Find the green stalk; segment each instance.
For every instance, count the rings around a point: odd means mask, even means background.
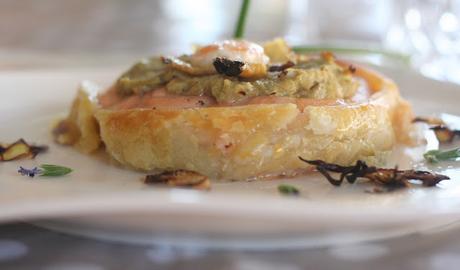
[[[382,55],[382,56],[398,60],[403,62],[409,66],[411,59],[409,55],[399,53],[391,51],[382,50],[382,49],[358,48],[349,48],[329,46],[325,45],[326,46],[297,46],[293,47],[293,51],[300,53],[314,53],[324,51],[329,51],[337,53],[350,54],[360,55],[367,54],[371,54]]]
[[[245,27],[247,14],[249,9],[250,1],[251,0],[243,0],[240,11],[239,16],[236,27],[233,37],[236,39],[240,39],[243,38],[244,34]]]

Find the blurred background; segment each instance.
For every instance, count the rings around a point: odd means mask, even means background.
[[[0,0],[0,69],[61,68],[123,66],[129,65],[137,58],[155,53],[177,54],[190,52],[193,44],[202,44],[232,37],[240,7],[241,1],[209,0],[42,0]],[[402,68],[413,68],[431,77],[460,83],[460,0],[252,0],[246,25],[245,39],[261,41],[283,36],[292,45],[305,47],[306,52],[323,48],[330,49],[346,56],[381,65],[390,65]]]

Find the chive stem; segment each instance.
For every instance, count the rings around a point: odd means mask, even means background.
[[[409,66],[411,59],[410,55],[399,53],[397,52],[374,48],[359,48],[345,47],[341,47],[329,46],[325,45],[323,46],[295,46],[291,49],[298,53],[312,53],[324,51],[329,51],[337,53],[352,54],[358,55],[361,54],[371,54],[382,55],[382,56],[398,60],[403,62]]]
[[[243,38],[244,34],[245,27],[247,14],[249,9],[250,1],[251,0],[243,0],[242,4],[241,5],[239,16],[235,30],[233,37],[236,39],[240,39]]]

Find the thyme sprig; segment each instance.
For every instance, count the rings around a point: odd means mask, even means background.
[[[66,175],[72,172],[72,169],[64,166],[48,164],[43,164],[38,167],[35,167],[31,169],[28,169],[21,166],[19,167],[18,172],[19,173],[24,176],[35,177],[36,175],[39,176],[49,176],[53,177]]]
[[[423,155],[426,160],[431,163],[437,163],[441,161],[444,161],[455,160],[460,157],[460,148],[457,148],[445,151],[439,150],[431,150],[427,152]]]

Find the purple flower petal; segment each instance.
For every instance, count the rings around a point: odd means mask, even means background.
[[[35,167],[31,169],[23,168],[25,167],[20,166],[18,172],[19,173],[24,176],[34,177],[34,176],[42,173],[42,170],[38,169],[40,168]]]

